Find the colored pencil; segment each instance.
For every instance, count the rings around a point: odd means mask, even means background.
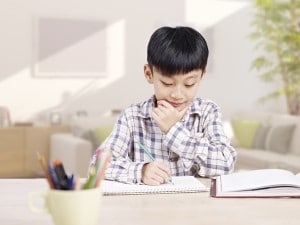
[[[51,189],[55,189],[54,183],[53,182],[48,168],[46,164],[44,156],[42,155],[38,152],[37,151],[37,156],[40,163],[40,165],[44,173],[49,185]]]

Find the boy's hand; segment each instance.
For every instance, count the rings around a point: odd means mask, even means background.
[[[154,120],[160,128],[164,133],[167,133],[172,126],[177,122],[181,120],[187,110],[188,107],[184,108],[183,110],[179,111],[171,105],[171,104],[164,100],[161,100],[157,101],[157,107],[153,109],[152,115]]]
[[[158,161],[153,161],[155,162],[148,163],[143,166],[142,171],[142,182],[148,185],[159,185],[164,183],[168,183],[169,179],[170,179],[171,173],[169,167],[163,163]]]

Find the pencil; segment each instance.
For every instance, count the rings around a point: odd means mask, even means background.
[[[41,167],[44,172],[46,178],[51,189],[55,189],[55,187],[50,174],[47,166],[45,160],[44,156],[43,156],[38,152],[37,151],[37,156],[40,163]]]
[[[152,161],[156,161],[155,160],[151,153],[150,152],[142,143],[138,142],[137,143],[144,151]],[[171,177],[169,180],[169,183],[173,184],[172,179]]]
[[[143,145],[139,142],[136,143],[144,150],[144,151],[152,161],[155,161],[154,157],[152,155],[148,149]]]
[[[93,188],[96,182],[97,178],[101,163],[101,159],[102,153],[101,149],[97,149],[96,156],[96,161],[94,165],[92,165],[89,171],[89,174],[88,179],[84,186],[84,190],[85,189]]]
[[[97,171],[96,172],[96,167],[94,166],[92,166],[89,172],[88,178],[86,182],[83,187],[83,189],[88,189],[92,188],[95,180],[96,173]]]
[[[103,179],[105,175],[105,172],[110,161],[111,155],[111,151],[109,150],[110,151],[103,152],[101,159],[101,167],[99,168],[98,175],[96,180],[95,187],[99,187],[101,182]],[[98,160],[100,160],[99,158]]]

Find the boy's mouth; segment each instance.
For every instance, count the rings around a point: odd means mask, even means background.
[[[169,102],[174,108],[178,108],[183,105],[183,103]]]
[[[173,102],[166,100],[164,101],[166,101],[175,108],[177,109],[181,107],[181,106],[185,104],[185,102],[179,102],[181,103],[177,102]],[[154,100],[154,107],[157,107],[157,101],[158,101],[155,95]]]

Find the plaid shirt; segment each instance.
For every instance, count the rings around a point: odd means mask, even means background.
[[[195,98],[182,120],[173,125],[165,135],[156,124],[151,116],[154,105],[153,97],[148,100],[131,106],[124,110],[118,119],[111,134],[105,141],[96,151],[103,149],[112,149],[112,159],[110,164],[106,171],[105,178],[111,180],[115,180],[126,183],[142,183],[141,176],[142,166],[147,163],[152,161],[136,143],[140,142],[150,150],[153,157],[157,160],[163,161],[170,166],[172,176],[197,175],[206,177],[229,173],[233,170],[236,159],[236,151],[230,144],[229,140],[224,134],[219,107],[211,101],[200,98]],[[91,160],[91,165],[95,164],[96,158],[96,152]]]

